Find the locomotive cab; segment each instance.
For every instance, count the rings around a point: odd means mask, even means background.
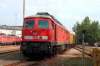
[[[22,32],[22,35],[23,41],[44,41],[51,42],[53,40],[51,36],[54,34],[50,32],[52,32],[51,22],[50,19],[43,18],[39,18],[29,19],[26,18],[24,24]]]
[[[23,21],[25,21],[23,26],[22,33],[22,42],[21,49],[23,53],[26,57],[27,54],[29,56],[34,54],[38,54],[42,53],[42,55],[46,53],[47,55],[49,51],[49,53],[53,50],[51,50],[53,43],[52,45],[54,38],[54,30],[52,30],[53,28],[52,27],[52,23],[50,19],[49,18],[45,18],[33,17],[35,18],[31,17],[33,18],[25,18],[25,20]],[[31,53],[33,54],[30,54]]]

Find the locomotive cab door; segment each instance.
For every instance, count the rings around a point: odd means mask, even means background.
[[[54,41],[52,42],[56,43],[57,38],[56,37],[56,24],[54,24],[53,20],[51,24],[53,32],[54,36],[53,34]]]

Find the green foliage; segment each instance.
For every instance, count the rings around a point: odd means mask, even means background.
[[[85,17],[85,18],[80,25],[79,22],[76,23],[76,26],[75,25],[73,30],[75,32],[75,35],[76,35],[76,42],[80,44],[82,43],[83,37],[82,37],[83,33],[84,33],[84,37],[86,38],[84,39],[85,43],[88,43],[89,45],[93,45],[95,42],[99,42],[100,41],[100,25],[99,24],[98,21],[92,21],[89,19],[89,17]],[[85,32],[85,33],[84,33]]]

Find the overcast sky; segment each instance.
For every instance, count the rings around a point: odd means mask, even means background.
[[[80,21],[81,23],[82,19],[84,19],[85,16],[89,16],[91,20],[98,20],[100,23],[100,0],[26,0],[25,16],[33,15],[37,13],[38,12],[48,12],[56,17],[69,31],[72,31],[72,28],[74,24],[78,21]],[[0,0],[0,25],[4,24],[9,25],[22,25],[23,21],[22,23],[22,14],[23,0]]]

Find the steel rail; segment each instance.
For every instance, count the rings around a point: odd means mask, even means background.
[[[75,47],[75,49],[81,52],[83,52],[81,47]],[[91,57],[93,56],[91,54],[86,52],[85,50],[84,53],[85,54]]]

